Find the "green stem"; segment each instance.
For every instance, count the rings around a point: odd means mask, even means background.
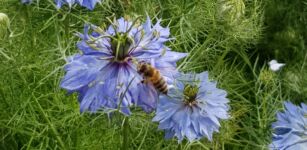
[[[123,131],[123,137],[122,150],[127,150],[129,147],[129,127],[130,129],[129,122],[129,118],[127,117],[124,118]]]
[[[118,57],[119,53],[119,49],[121,42],[120,40],[117,41],[116,52],[116,59],[114,60],[118,61],[119,60]]]
[[[25,7],[25,13],[24,11],[25,15],[24,13],[26,21],[26,23],[25,21],[27,27],[29,30],[30,31],[34,31],[32,27],[32,22],[31,18],[32,19],[31,15],[32,9],[30,7],[26,6]],[[35,38],[31,38],[31,48],[35,49],[34,48],[35,44]],[[35,37],[35,33],[34,35],[35,32],[31,32],[30,35],[31,33],[31,37]]]
[[[70,18],[68,14],[66,14],[67,16],[65,18],[64,22],[64,26],[65,38],[64,36],[66,42],[67,41],[66,43],[69,43],[68,39],[69,41],[70,37],[70,33],[69,35],[70,29],[69,25],[70,27]]]
[[[36,103],[38,107],[40,112],[45,120],[49,125],[51,129],[51,130],[56,138],[56,139],[59,143],[62,148],[62,149],[66,149],[66,147],[59,134],[54,126],[48,118],[47,115],[39,103],[36,98],[34,98]]]

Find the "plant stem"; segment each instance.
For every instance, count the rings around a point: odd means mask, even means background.
[[[129,130],[130,126],[129,125],[129,121],[128,117],[126,117],[124,118],[123,129],[123,137],[122,150],[127,150],[129,147]]]
[[[36,98],[34,98],[35,101],[38,107],[40,112],[45,120],[48,124],[50,126],[51,130],[53,133],[56,139],[59,143],[62,149],[66,149],[66,147],[60,136],[58,132],[54,126],[48,118],[48,117],[44,110],[41,106],[39,102],[38,102]]]

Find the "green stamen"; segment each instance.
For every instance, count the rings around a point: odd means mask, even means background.
[[[194,85],[185,85],[183,93],[184,95],[184,101],[188,104],[190,105],[195,103],[196,101],[197,94],[199,89],[200,88]]]
[[[127,57],[129,50],[129,48],[132,43],[131,39],[129,38],[128,37],[126,33],[125,34],[121,34],[119,33],[114,37],[116,38],[112,39],[111,43],[111,47],[113,51],[113,52],[115,55],[115,61],[122,61]]]

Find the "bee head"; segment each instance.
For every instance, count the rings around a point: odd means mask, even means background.
[[[151,64],[143,60],[142,60],[138,62],[137,69],[138,73],[142,73],[146,70],[147,70],[148,65],[149,65]]]

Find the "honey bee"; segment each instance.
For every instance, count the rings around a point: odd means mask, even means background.
[[[137,70],[139,74],[143,75],[144,79],[142,82],[142,83],[146,83],[150,82],[154,86],[156,90],[164,94],[167,94],[168,90],[167,84],[163,77],[161,75],[159,71],[151,65],[148,63],[144,61],[140,61],[137,66]]]

